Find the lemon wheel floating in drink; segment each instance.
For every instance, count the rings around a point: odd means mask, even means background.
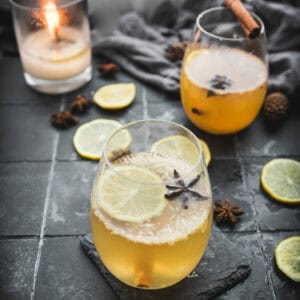
[[[120,280],[128,285],[141,288],[158,289],[172,285],[185,278],[197,265],[205,252],[211,231],[212,217],[211,189],[205,163],[201,156],[201,146],[198,139],[189,131],[181,126],[170,122],[153,120],[131,123],[117,130],[107,142],[102,159],[102,163],[94,182],[91,199],[91,226],[93,238],[98,252],[101,259],[110,272]],[[123,136],[125,131],[131,135],[130,154],[125,154],[116,159],[111,159],[112,155],[118,145],[118,139]],[[174,135],[178,147],[172,152],[167,151],[163,153],[157,143]],[[192,148],[195,153],[195,161],[188,159]],[[183,149],[182,144],[190,146]]]

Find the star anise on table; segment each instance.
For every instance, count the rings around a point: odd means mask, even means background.
[[[82,95],[78,95],[72,103],[70,107],[70,111],[73,113],[83,113],[91,106],[91,102],[87,97]]]
[[[78,119],[69,111],[64,111],[62,112],[56,112],[52,114],[51,118],[51,122],[54,127],[62,129],[71,127],[78,123]]]
[[[120,69],[119,66],[114,63],[104,63],[106,64],[101,64],[98,68],[98,70],[103,77],[111,77],[117,73]]]
[[[195,177],[188,183],[186,184],[176,169],[174,169],[173,174],[175,181],[179,184],[171,185],[167,184],[166,186],[169,191],[165,194],[165,198],[169,200],[173,200],[179,196],[183,196],[182,199],[182,207],[185,209],[189,208],[188,207],[187,203],[189,198],[186,196],[189,194],[193,196],[194,196],[193,199],[198,200],[205,200],[208,198],[207,197],[192,189],[192,188],[200,179],[201,175],[199,174]]]
[[[217,200],[215,201],[214,212],[216,223],[221,224],[229,224],[234,225],[240,220],[236,217],[244,213],[242,209],[239,206],[235,205],[230,205],[230,201],[231,200],[227,199],[223,202],[221,200]]]
[[[171,61],[175,62],[176,61],[182,60],[185,52],[186,46],[187,48],[187,43],[183,42],[179,42],[169,46],[168,47],[165,54],[167,58]]]

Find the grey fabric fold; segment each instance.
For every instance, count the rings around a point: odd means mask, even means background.
[[[177,284],[168,288],[157,290],[144,290],[131,287],[124,284],[111,275],[102,262],[99,257],[96,250],[90,235],[80,237],[80,242],[83,250],[96,266],[101,274],[116,294],[122,300],[138,300],[142,299],[155,300],[162,299],[167,300],[186,299],[193,300],[212,299],[233,287],[247,278],[251,271],[251,265],[248,258],[231,242],[229,241],[219,229],[214,228],[207,250],[203,258],[196,268],[189,276]]]
[[[165,1],[163,5],[157,8],[146,22],[143,17],[134,12],[129,13],[121,17],[118,29],[110,36],[101,39],[97,39],[94,43],[94,53],[103,55],[116,62],[125,70],[137,78],[168,92],[178,93],[180,86],[180,63],[169,62],[165,56],[165,51],[168,46],[177,42],[190,40],[196,15],[207,8],[222,4],[224,1],[210,0],[201,1],[186,1],[181,10],[176,10],[170,2]],[[265,24],[268,40],[270,74],[269,91],[282,91],[289,95],[293,94],[299,86],[300,78],[300,8],[288,3],[280,3],[269,1],[257,0],[253,1],[247,0],[246,4],[253,11],[260,16]]]

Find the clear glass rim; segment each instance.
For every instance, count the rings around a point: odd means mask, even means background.
[[[214,34],[208,31],[201,26],[201,18],[202,18],[206,15],[211,13],[212,12],[224,10],[228,10],[228,8],[219,6],[221,7],[216,7],[208,9],[199,14],[196,20],[196,26],[207,35],[213,38],[217,39],[221,41],[233,41],[231,42],[238,41],[244,41],[248,39],[247,37],[231,38],[220,36]],[[265,29],[264,24],[259,16],[255,14],[256,13],[250,11],[250,14],[259,22],[260,28],[260,32],[258,37],[262,36],[265,32]]]
[[[16,7],[25,10],[37,10],[41,11],[45,10],[44,7],[40,6],[32,6],[24,4],[17,3],[16,0],[9,0],[9,1],[13,7]],[[63,4],[59,4],[55,3],[55,4],[57,8],[66,8],[77,4],[86,0],[69,0],[67,3]]]
[[[193,132],[192,132],[187,128],[177,123],[169,121],[154,119],[148,119],[144,120],[139,120],[128,123],[123,126],[115,131],[106,142],[102,155],[102,157],[99,163],[100,165],[103,158],[103,163],[111,170],[118,174],[119,173],[115,170],[115,166],[110,161],[108,158],[107,152],[107,148],[109,144],[116,134],[118,134],[120,131],[125,130],[134,125],[151,122],[152,123],[164,123],[164,124],[173,126],[185,131],[190,134],[193,138],[198,151],[199,151],[199,157],[197,161],[192,165],[188,175],[186,176],[189,176],[189,174],[194,174],[198,167],[198,166],[203,165],[206,169],[206,166],[203,159],[203,154],[202,147],[199,140]],[[118,176],[121,176],[131,182],[147,186],[154,186],[159,184],[153,183],[147,183],[131,179],[131,178],[120,175]]]

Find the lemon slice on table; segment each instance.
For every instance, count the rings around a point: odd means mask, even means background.
[[[73,137],[73,144],[75,148],[79,155],[85,158],[95,160],[100,160],[106,142],[113,133],[119,128],[123,126],[122,124],[114,120],[106,119],[97,119],[86,123],[80,126],[76,131]],[[129,149],[131,141],[130,135],[128,131],[121,131],[121,134],[118,135],[118,147],[125,150]]]
[[[174,158],[178,158],[187,162],[191,164],[195,164],[199,158],[199,152],[195,144],[185,137],[180,135],[171,135],[173,136],[168,136],[159,140],[152,145],[151,151],[154,152],[169,156]],[[203,149],[203,153],[205,158],[205,163],[209,162],[210,158],[210,152],[207,145],[200,141],[201,145],[204,145]]]
[[[132,165],[128,165],[126,166],[117,166],[112,169],[105,170],[101,175],[98,186],[101,196],[97,201],[98,205],[111,217],[121,221],[138,222],[142,222],[156,216],[159,216],[169,201],[164,196],[166,190],[164,182],[157,174],[145,168]]]
[[[297,282],[300,282],[300,236],[292,236],[280,242],[277,246],[275,250],[275,257],[276,263],[279,269],[287,276],[291,279]]]
[[[94,102],[100,107],[105,109],[116,110],[124,108],[130,105],[134,101],[136,93],[136,88],[135,84],[131,83],[121,83],[119,84],[113,84],[104,86],[98,89],[95,93],[93,97]]]
[[[274,199],[280,202],[291,204],[295,204],[300,203],[300,162],[294,160],[288,159],[273,159],[264,166],[262,170],[261,177],[261,183],[264,190]]]

